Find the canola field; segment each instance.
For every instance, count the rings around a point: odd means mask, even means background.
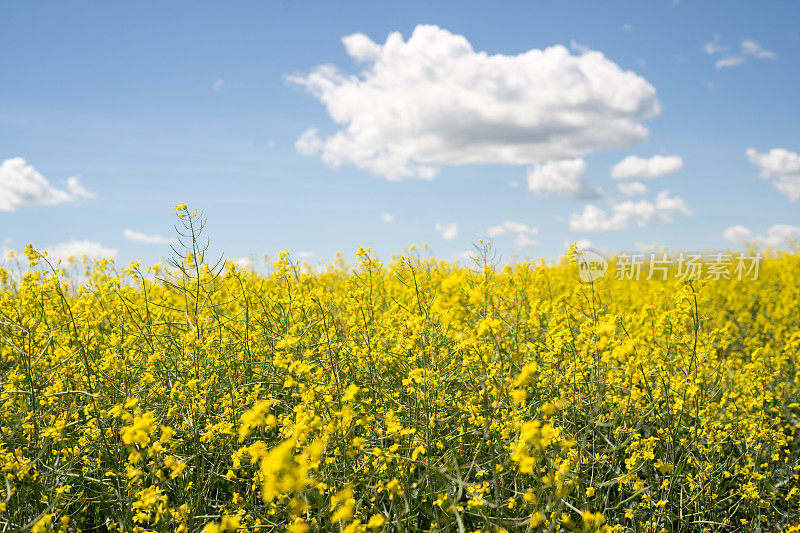
[[[678,279],[616,279],[614,259],[605,278],[583,284],[567,254],[558,264],[528,263],[496,267],[487,248],[475,264],[452,264],[409,252],[383,263],[368,249],[359,249],[357,265],[332,264],[324,271],[309,269],[282,254],[268,274],[207,261],[202,255],[201,218],[179,208],[183,247],[170,265],[120,267],[111,262],[57,264],[29,247],[21,270],[0,269],[0,531],[220,532],[225,531],[460,531],[800,531],[800,373],[800,255],[796,252],[766,252],[756,279]]]

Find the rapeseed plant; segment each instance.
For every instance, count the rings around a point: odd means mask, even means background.
[[[28,246],[22,276],[0,268],[0,526],[6,531],[330,531],[798,531],[800,496],[800,373],[800,257],[797,252],[767,252],[757,279],[669,280],[600,279],[582,284],[568,252],[557,265],[522,263],[501,268],[493,266],[491,248],[482,246],[478,263],[468,268],[421,256],[413,249],[384,265],[370,249],[360,248],[353,268],[339,260],[324,271],[313,271],[282,253],[266,275],[223,262],[208,263],[203,215],[176,205],[181,241],[168,265],[118,267],[112,260],[55,262]]]

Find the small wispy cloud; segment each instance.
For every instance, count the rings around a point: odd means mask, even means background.
[[[641,178],[652,179],[679,171],[683,168],[683,160],[681,156],[675,155],[668,156],[656,155],[649,158],[643,158],[632,155],[626,157],[611,168],[611,178],[616,179]]]
[[[753,40],[748,39],[741,42],[741,49],[742,53],[749,56],[760,59],[774,59],[778,56],[772,51],[764,48],[759,44]]]
[[[727,228],[722,232],[722,237],[725,241],[737,244],[740,244],[752,238],[753,236],[752,231],[748,228],[742,225],[735,225]]]
[[[756,235],[750,229],[745,226],[741,225],[732,226],[725,229],[722,234],[722,238],[728,242],[739,245],[748,242],[754,242],[765,244],[772,247],[779,247],[785,245],[791,240],[800,239],[800,226],[785,224],[777,224],[768,228],[764,235]]]
[[[706,54],[712,55],[726,51],[730,48],[720,44],[720,36],[717,34],[715,34],[713,39],[705,44],[703,48]]]
[[[78,259],[85,257],[88,259],[95,259],[104,258],[111,259],[116,257],[118,253],[117,249],[101,245],[99,242],[84,240],[73,240],[49,246],[45,248],[49,259],[54,260],[66,260],[71,257]]]
[[[225,83],[224,79],[220,78],[218,78],[213,81],[212,85],[212,89],[215,91],[220,91],[224,88]]]
[[[587,53],[591,51],[591,49],[589,46],[581,44],[577,42],[574,39],[570,41],[570,48],[574,51],[583,54]]]
[[[395,218],[393,214],[387,213],[382,213],[380,216],[381,221],[387,224],[392,224],[395,220]]]
[[[741,56],[730,56],[718,59],[715,63],[715,68],[720,69],[734,67],[742,64],[745,62],[745,58]]]
[[[738,66],[746,62],[747,58],[762,59],[776,59],[777,55],[774,51],[767,49],[752,39],[745,39],[740,42],[740,54],[729,53],[730,47],[721,44],[719,35],[715,35],[713,39],[705,44],[703,48],[706,53],[710,55],[728,53],[723,57],[719,58],[715,63],[715,68],[720,69]]]
[[[519,248],[534,246],[540,243],[533,236],[538,233],[538,228],[530,226],[524,223],[507,220],[502,223],[488,228],[485,233],[490,237],[497,237],[507,235],[513,235],[515,244]]]
[[[444,240],[451,241],[455,240],[459,232],[459,225],[455,222],[447,224],[437,224],[434,226],[434,230],[439,233]]]
[[[79,180],[80,176],[76,176],[67,178],[67,188],[74,198],[81,198],[92,199],[97,197],[97,194],[84,188]]]
[[[226,261],[232,263],[237,266],[244,269],[248,269],[253,263],[251,257],[240,257],[238,258],[227,258]]]
[[[573,243],[573,242],[577,245],[577,249],[580,251],[585,250],[594,246],[590,240],[586,239],[579,239],[575,240],[567,240],[563,242],[563,248],[569,248]]]
[[[125,239],[133,242],[137,242],[147,244],[172,244],[177,242],[177,239],[165,237],[157,234],[147,234],[126,228],[123,232]]]

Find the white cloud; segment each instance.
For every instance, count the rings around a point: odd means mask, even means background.
[[[444,240],[453,241],[457,237],[459,230],[459,225],[454,222],[447,224],[436,224],[434,228],[441,236]]]
[[[622,29],[626,32],[631,32],[633,29],[632,25],[628,23],[624,23],[626,24],[623,24]]]
[[[612,205],[610,215],[600,208],[592,204],[586,205],[582,213],[573,213],[570,218],[570,229],[574,231],[597,232],[609,231],[626,229],[632,224],[642,227],[659,222],[670,222],[672,213],[692,214],[684,202],[680,197],[670,197],[668,191],[661,191],[657,196],[656,202],[652,203],[646,200],[621,202]]]
[[[585,54],[590,52],[593,50],[589,46],[581,44],[572,39],[570,42],[570,48],[571,50],[580,54]]]
[[[577,250],[582,251],[593,247],[592,242],[587,239],[578,239],[576,240],[567,240],[563,242],[563,247],[568,249],[574,242],[577,246]]]
[[[49,246],[45,248],[49,260],[53,261],[58,259],[65,260],[71,257],[81,260],[85,255],[87,259],[96,259],[103,258],[112,259],[116,257],[118,253],[117,249],[104,246],[97,242],[85,240],[72,240]]]
[[[760,153],[753,148],[747,148],[746,154],[751,163],[760,168],[760,178],[765,179],[774,179],[773,186],[792,201],[800,200],[800,154],[781,148],[774,148],[766,153]]]
[[[759,59],[774,59],[778,56],[773,51],[766,49],[752,39],[746,39],[741,42],[741,55],[729,54],[719,59],[715,63],[715,68],[720,69],[734,67],[743,64],[746,60],[746,56]],[[713,40],[704,45],[704,51],[710,55],[729,51],[729,47],[719,44],[719,35],[715,35]]]
[[[539,245],[539,241],[536,239],[526,235],[517,235],[514,239],[515,246],[519,248],[523,248],[528,247]]]
[[[323,143],[319,136],[319,131],[315,128],[310,128],[302,133],[295,143],[295,148],[298,153],[305,156],[312,156],[319,152],[323,147]]]
[[[60,189],[52,185],[42,174],[37,171],[21,157],[14,157],[3,161],[0,165],[0,212],[8,212],[15,211],[20,208],[43,205],[53,205],[65,202],[73,201],[79,198],[94,198],[95,194],[85,189],[80,183],[78,177],[71,177],[67,179],[67,190]]]
[[[629,182],[623,182],[619,183],[616,187],[623,195],[628,196],[633,196],[643,194],[648,191],[648,187],[644,183],[637,181],[633,181]]]
[[[729,56],[719,59],[715,63],[715,68],[720,69],[732,67],[740,65],[745,62],[745,58],[741,56]]]
[[[252,263],[252,259],[248,257],[241,257],[239,258],[227,258],[226,260],[241,268],[245,268],[249,267]]]
[[[381,221],[387,224],[392,224],[395,220],[395,218],[393,214],[387,213],[382,213],[380,216]]]
[[[776,247],[785,245],[789,239],[800,239],[800,226],[784,224],[770,226],[767,231],[767,235],[760,238],[770,246]]]
[[[538,228],[532,227],[526,224],[509,220],[505,220],[502,224],[492,226],[485,231],[486,235],[490,237],[496,237],[506,235],[514,235],[515,246],[522,248],[539,244],[538,240],[534,239],[532,236],[538,234]]]
[[[668,213],[672,212],[679,213],[688,216],[692,214],[682,198],[676,196],[670,197],[668,191],[664,190],[658,193],[656,203],[657,210],[662,213]]]
[[[627,227],[627,221],[623,219],[621,215],[608,216],[605,211],[593,204],[587,204],[582,213],[573,213],[570,218],[570,229],[574,231],[600,232],[604,231],[619,230]]]
[[[81,198],[92,199],[97,197],[97,194],[84,188],[79,180],[79,176],[75,176],[67,178],[67,187],[73,198]]]
[[[727,228],[723,231],[722,237],[727,241],[736,244],[741,244],[747,241],[754,241],[765,244],[772,247],[779,247],[785,245],[791,239],[800,239],[800,226],[785,224],[777,224],[768,228],[765,235],[754,235],[750,229],[741,225],[732,226]]]
[[[212,89],[215,91],[221,91],[225,85],[225,81],[221,78],[216,78],[212,84]]]
[[[125,229],[123,232],[124,238],[130,241],[148,244],[171,244],[177,242],[177,239],[173,238],[169,238],[155,234],[147,234],[129,229]]]
[[[720,36],[716,33],[712,41],[708,42],[704,45],[704,50],[707,54],[711,55],[722,52],[727,51],[728,47],[720,44]]]
[[[772,51],[764,48],[759,44],[752,40],[748,39],[741,42],[741,50],[743,54],[760,59],[774,59],[778,56]]]
[[[329,166],[352,165],[395,181],[407,177],[434,178],[440,166],[478,163],[533,164],[541,161],[578,158],[598,149],[629,146],[646,139],[647,129],[640,123],[660,113],[655,89],[643,78],[622,68],[599,52],[587,50],[574,56],[562,45],[512,55],[477,53],[466,38],[432,25],[418,25],[406,42],[400,33],[391,33],[384,44],[377,44],[361,33],[342,38],[347,53],[364,68],[356,75],[347,75],[331,65],[318,66],[306,75],[289,76],[288,80],[306,88],[325,105],[331,118],[341,129],[326,137],[312,127],[297,140],[296,150],[303,155],[319,154]]]
[[[363,34],[357,33],[343,37],[342,41],[348,54],[358,62],[363,63],[371,63],[379,60],[383,51],[381,45],[374,42],[367,36]]]
[[[722,238],[726,241],[733,243],[742,243],[752,238],[752,233],[750,229],[742,225],[735,225],[725,229],[722,234]]]
[[[538,233],[538,229],[523,223],[506,220],[501,224],[493,226],[486,230],[486,234],[491,237],[505,235],[511,233],[524,234],[522,233],[533,234]]]
[[[559,194],[569,194],[578,199],[589,199],[598,197],[600,193],[590,187],[585,178],[586,162],[582,159],[565,159],[567,160],[549,161],[542,163],[536,163],[533,168],[528,171],[527,175],[528,189],[540,193],[545,192],[551,192]]]
[[[611,170],[611,177],[614,179],[637,178],[645,178],[650,179],[673,173],[683,168],[683,161],[682,157],[676,155],[672,156],[666,156],[656,155],[646,159],[631,155],[625,158],[614,166]]]
[[[316,253],[312,251],[298,251],[294,253],[294,257],[297,259],[302,260],[310,260],[316,257]]]

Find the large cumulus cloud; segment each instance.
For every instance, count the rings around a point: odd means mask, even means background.
[[[475,51],[466,38],[433,25],[418,25],[406,41],[400,33],[391,33],[382,45],[361,34],[348,35],[342,40],[348,55],[363,67],[359,74],[347,75],[333,65],[316,66],[308,74],[289,76],[288,80],[306,88],[323,103],[339,129],[328,136],[321,134],[317,128],[309,128],[296,142],[297,151],[306,155],[319,154],[329,166],[352,165],[395,181],[407,177],[434,178],[440,166],[476,163],[533,164],[537,162],[579,158],[597,149],[627,147],[645,139],[648,131],[641,122],[660,113],[655,88],[634,72],[626,71],[597,51],[584,51],[576,55],[560,45],[508,55]]]

